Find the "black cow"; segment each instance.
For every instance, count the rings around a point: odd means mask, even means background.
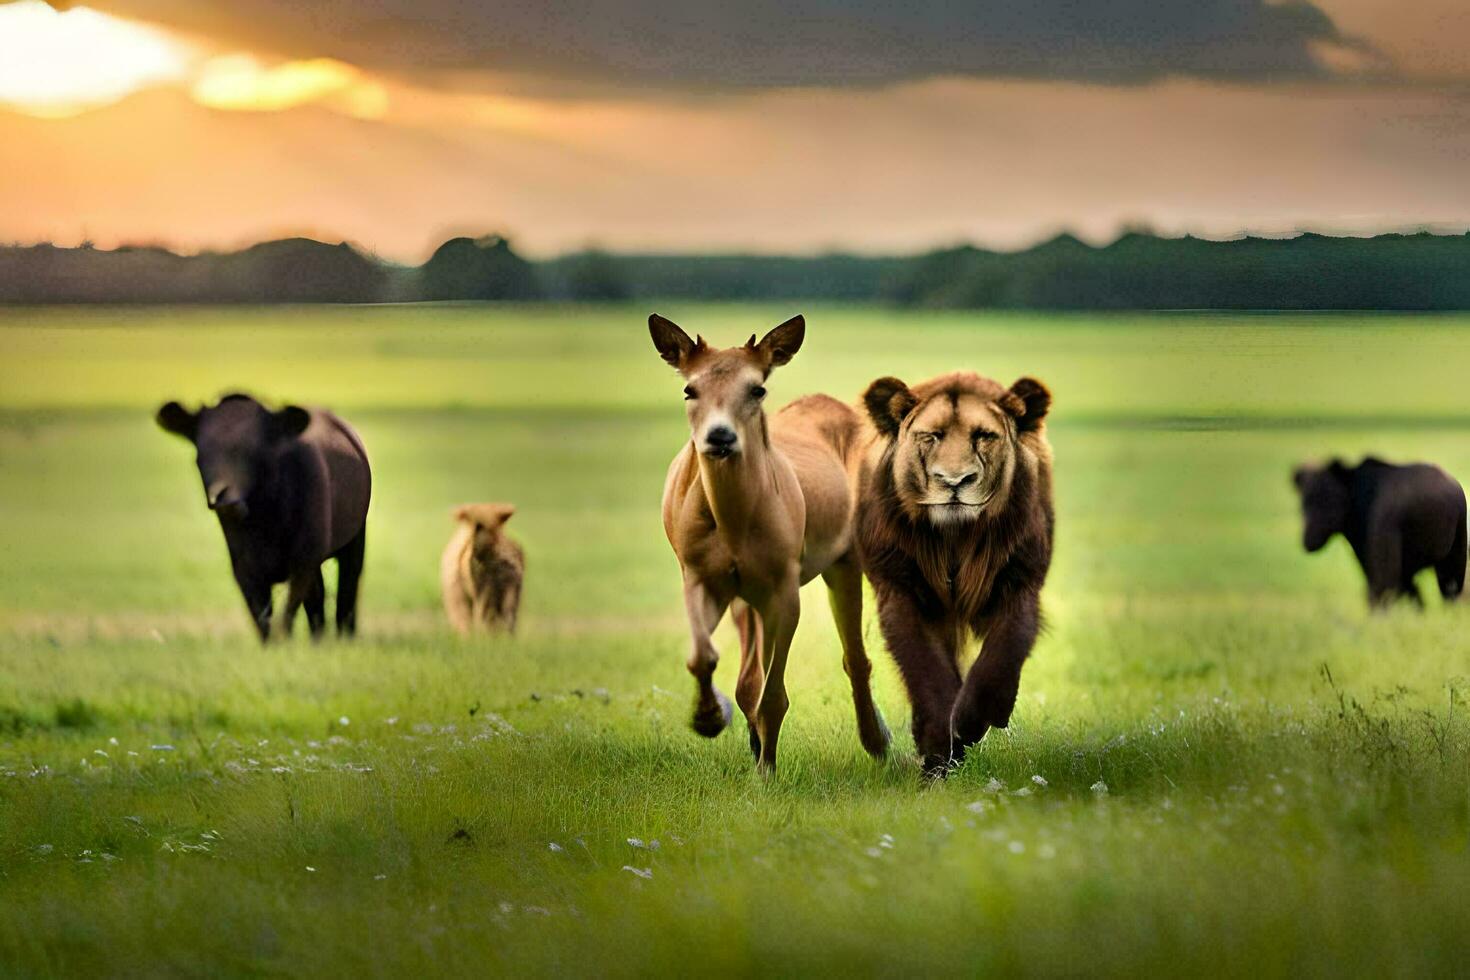
[[[328,411],[288,406],[274,413],[249,396],[231,393],[214,406],[191,412],[174,401],[161,406],[155,419],[162,428],[193,442],[209,508],[216,512],[226,540],[235,577],[263,643],[270,637],[273,583],[289,582],[289,593],[282,619],[282,633],[289,634],[297,609],[304,605],[312,638],[319,638],[325,628],[324,587],[320,566],[331,557],[339,563],[336,621],[339,634],[355,634],[358,587],[364,559],[366,519],[372,478],[361,438],[343,421]]]
[[[1294,473],[1294,482],[1300,496],[1305,524],[1303,542],[1308,553],[1320,550],[1336,532],[1344,534],[1367,577],[1370,606],[1381,607],[1402,596],[1423,604],[1413,576],[1425,568],[1434,567],[1442,596],[1448,600],[1462,593],[1467,563],[1467,507],[1462,487],[1438,467],[1426,464],[1394,465],[1370,457],[1351,468],[1337,458],[1322,466],[1301,466]]]

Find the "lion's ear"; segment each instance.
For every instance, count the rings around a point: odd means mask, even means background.
[[[865,406],[873,423],[880,433],[890,439],[896,437],[903,420],[913,409],[917,403],[917,399],[903,381],[892,377],[885,377],[874,381],[868,388],[863,397]]]
[[[1023,377],[1014,384],[1001,402],[1002,407],[1015,418],[1018,432],[1026,432],[1038,428],[1048,413],[1051,402],[1050,391],[1038,380],[1028,377]]]

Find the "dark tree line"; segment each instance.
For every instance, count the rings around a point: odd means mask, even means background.
[[[909,257],[712,255],[619,255],[593,249],[539,262],[527,261],[502,236],[451,239],[419,268],[387,264],[352,247],[298,239],[268,242],[237,252],[181,256],[160,248],[70,249],[48,245],[0,247],[0,303],[199,303],[372,302],[392,300],[618,301],[632,299],[790,300],[874,301],[913,307],[1032,309],[1341,309],[1470,310],[1470,236],[1425,234],[1340,238],[1308,234],[1289,239],[1247,238],[1222,242],[1131,233],[1099,248],[1065,235],[1023,251],[1005,253],[964,246]]]

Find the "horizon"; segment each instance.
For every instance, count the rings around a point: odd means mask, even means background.
[[[625,0],[550,16],[516,7],[433,5],[427,20],[406,0],[336,3],[312,16],[272,0],[212,8],[134,0],[94,0],[93,4],[0,0],[0,240],[101,244],[159,240],[187,253],[294,235],[353,242],[398,262],[420,261],[445,238],[503,228],[524,254],[543,257],[594,245],[612,252],[672,254],[905,254],[962,242],[1015,251],[1067,231],[1095,243],[1137,225],[1174,237],[1282,236],[1303,229],[1360,235],[1410,228],[1470,227],[1470,189],[1462,177],[1470,140],[1470,11],[1450,0],[1421,0],[1389,13],[1370,0],[1211,0],[1162,13],[1132,0],[1082,12],[1056,1],[967,12],[932,4],[901,15],[868,3],[837,10],[821,0],[747,16],[706,5],[675,19],[661,0]]]
[[[348,246],[361,255],[386,265],[412,268],[428,260],[442,246],[454,240],[483,241],[496,238],[506,241],[515,253],[532,262],[551,262],[588,253],[627,258],[676,258],[687,259],[736,257],[802,260],[835,257],[907,260],[941,252],[969,249],[1003,255],[1021,254],[1060,240],[1073,240],[1093,249],[1104,249],[1130,236],[1150,237],[1160,241],[1200,241],[1218,244],[1245,241],[1287,241],[1305,237],[1369,240],[1380,238],[1424,236],[1447,238],[1470,236],[1470,225],[1391,228],[1361,232],[1298,228],[1280,232],[1250,230],[1219,236],[1191,233],[1168,234],[1152,228],[1123,227],[1103,237],[1086,237],[1066,228],[1014,247],[997,247],[974,241],[945,242],[911,251],[879,251],[837,246],[800,250],[771,251],[737,247],[719,250],[621,250],[593,242],[542,255],[522,249],[516,236],[503,230],[449,235],[428,248],[421,257],[406,260],[384,254],[366,244],[341,237],[316,233],[284,234],[232,244],[186,249],[164,242],[123,239],[112,245],[101,245],[86,238],[74,243],[51,241],[0,241],[0,249],[50,248],[106,252],[158,250],[183,258],[238,254],[256,246],[297,240],[328,247]]]

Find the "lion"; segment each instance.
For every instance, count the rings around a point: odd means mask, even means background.
[[[452,514],[458,525],[441,557],[441,586],[444,606],[451,624],[460,634],[467,634],[477,627],[515,632],[526,559],[521,546],[503,533],[503,526],[516,510],[513,505],[501,503],[477,503],[456,507]]]
[[[913,736],[926,773],[941,776],[993,727],[1007,727],[1017,696],[1022,666],[1041,628],[1039,596],[1050,565],[1053,538],[1052,455],[1044,427],[1052,396],[1042,382],[1024,377],[1009,388],[977,374],[957,371],[911,387],[891,376],[872,382],[863,399],[872,427],[859,481],[857,543],[861,564],[876,593],[882,635],[900,670],[911,700]],[[959,659],[971,635],[983,642],[978,657],[963,678]]]

